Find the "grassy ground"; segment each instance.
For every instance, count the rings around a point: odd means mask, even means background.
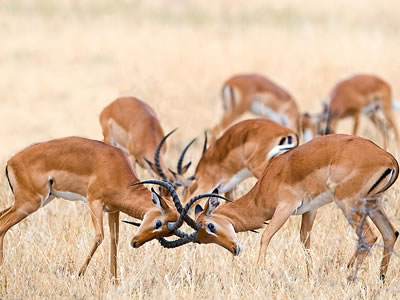
[[[275,3],[262,1],[114,1],[108,0],[88,1],[19,1],[5,0],[0,3],[0,121],[0,162],[3,167],[10,156],[31,143],[64,136],[76,135],[102,139],[98,116],[104,106],[120,95],[135,95],[154,106],[166,131],[179,127],[169,143],[168,163],[173,166],[181,148],[189,140],[217,122],[221,115],[219,93],[222,82],[236,72],[256,71],[271,77],[284,86],[295,96],[302,110],[316,112],[320,110],[320,102],[338,80],[356,72],[372,72],[380,75],[392,84],[395,96],[400,97],[400,69],[396,63],[398,59],[400,22],[398,1],[296,1],[283,0]],[[268,261],[262,269],[255,266],[260,235],[246,233],[238,235],[245,248],[241,256],[233,259],[227,251],[215,245],[189,245],[176,250],[164,250],[154,241],[134,251],[128,243],[135,229],[121,225],[121,242],[119,248],[119,272],[122,282],[117,290],[110,283],[108,273],[108,236],[96,254],[84,278],[78,279],[76,275],[87,253],[94,234],[87,207],[58,199],[8,231],[5,242],[5,261],[0,270],[0,298],[76,297],[129,298],[280,298],[378,298],[399,297],[400,259],[394,256],[390,267],[386,284],[378,282],[378,269],[382,248],[377,246],[363,265],[358,281],[349,285],[347,278],[352,273],[344,268],[355,247],[355,236],[338,210],[332,204],[318,212],[312,239],[312,268],[309,278],[298,234],[299,218],[294,216],[273,239],[267,253]],[[388,193],[385,209],[395,226],[400,229],[398,201],[399,192],[396,186]],[[0,208],[12,204],[12,196],[2,174],[0,178]],[[362,134],[380,142],[366,120],[362,120]],[[197,162],[201,147],[199,142],[190,155]],[[344,132],[350,132],[350,122],[343,122],[341,128]],[[238,189],[238,195],[251,186],[249,181]]]

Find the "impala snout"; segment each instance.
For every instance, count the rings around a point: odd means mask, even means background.
[[[238,256],[241,252],[243,248],[240,243],[237,243],[237,245],[233,247],[232,246],[232,251],[231,251],[234,256]]]

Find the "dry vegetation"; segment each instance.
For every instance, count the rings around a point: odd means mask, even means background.
[[[136,95],[154,106],[166,131],[179,126],[179,130],[170,141],[169,164],[173,165],[182,146],[194,136],[198,136],[220,118],[219,91],[222,81],[235,72],[256,71],[268,75],[289,89],[295,96],[302,110],[317,112],[323,99],[337,80],[355,72],[371,72],[379,74],[393,85],[394,95],[400,98],[400,69],[397,63],[400,43],[400,5],[398,1],[278,1],[187,1],[181,0],[161,1],[69,1],[65,0],[21,1],[6,0],[0,2],[0,99],[0,137],[1,141],[0,158],[2,169],[11,155],[31,143],[64,136],[77,135],[101,139],[98,115],[104,106],[119,95]],[[260,235],[246,233],[238,235],[245,248],[241,256],[233,259],[227,251],[215,245],[190,245],[174,250],[164,250],[154,241],[134,251],[128,243],[135,229],[121,225],[122,234],[119,249],[119,272],[122,282],[118,289],[113,288],[108,277],[108,235],[92,261],[85,278],[77,278],[76,274],[87,253],[94,233],[87,208],[83,204],[57,200],[11,229],[5,238],[5,262],[0,268],[0,298],[84,297],[107,298],[260,298],[378,298],[399,297],[400,257],[394,255],[385,286],[378,281],[378,268],[382,249],[377,245],[363,265],[357,282],[349,284],[347,278],[352,273],[344,268],[355,247],[355,236],[334,204],[319,211],[312,237],[312,270],[308,278],[302,247],[299,241],[299,217],[293,217],[273,239],[267,253],[268,260],[262,269],[255,266]],[[386,210],[395,227],[400,228],[399,194],[397,185],[387,195]],[[1,210],[14,201],[2,174],[0,180],[0,204]],[[367,123],[362,122],[364,136],[376,138]],[[191,151],[192,160],[197,161],[201,146],[198,142],[196,151]],[[238,194],[244,192],[250,185],[249,181],[239,189]],[[345,132],[349,124],[345,122],[342,127]]]

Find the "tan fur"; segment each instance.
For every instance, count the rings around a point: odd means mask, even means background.
[[[185,202],[194,195],[202,193],[209,192],[220,183],[225,185],[236,174],[244,169],[248,169],[252,176],[259,178],[268,162],[267,156],[273,147],[277,146],[282,139],[291,136],[293,144],[298,144],[298,139],[295,132],[273,121],[265,119],[253,119],[240,122],[231,127],[213,144],[206,151],[201,158],[196,168],[194,181],[185,195]],[[285,143],[287,145],[287,138]]]
[[[370,141],[359,137],[344,135],[330,135],[316,138],[309,142],[273,159],[267,166],[257,183],[246,195],[231,203],[223,204],[211,214],[207,214],[206,210],[195,217],[203,225],[199,231],[198,238],[201,243],[217,243],[232,251],[232,246],[236,240],[236,235],[228,234],[230,224],[238,232],[261,228],[264,221],[271,220],[262,236],[258,262],[263,263],[266,250],[271,238],[281,227],[291,215],[300,212],[302,208],[308,206],[310,210],[303,212],[303,219],[300,236],[307,249],[310,244],[310,233],[318,206],[314,207],[312,203],[323,205],[334,200],[357,232],[361,217],[362,199],[367,199],[368,216],[377,227],[383,237],[385,247],[381,267],[381,275],[385,275],[387,270],[392,249],[397,238],[393,227],[380,207],[380,197],[383,191],[390,187],[395,181],[399,173],[399,165],[393,156]],[[368,244],[373,244],[376,238],[367,223],[362,230]],[[215,223],[219,231],[214,237],[205,232],[205,225],[210,222]],[[379,181],[387,169],[393,171],[393,177]],[[359,252],[360,262],[364,259],[368,251],[364,249]],[[355,262],[356,254],[350,262],[349,267]],[[324,200],[317,196],[325,196]]]
[[[330,117],[328,127],[331,132],[336,132],[337,122],[346,117],[354,118],[353,135],[358,135],[360,117],[363,109],[375,103],[379,104],[380,108],[386,119],[388,127],[393,129],[399,147],[399,135],[398,130],[393,118],[392,105],[392,94],[390,85],[382,79],[374,75],[364,74],[358,74],[341,81],[335,86],[330,95],[329,109]],[[384,136],[385,140],[384,148],[387,149],[387,141],[385,129],[380,127],[376,116],[376,112],[372,112],[366,115],[377,127],[381,131]]]
[[[83,274],[98,246],[102,241],[104,236],[103,227],[103,211],[107,211],[109,215],[111,238],[111,263],[110,268],[112,275],[116,278],[116,264],[119,218],[119,212],[123,212],[135,218],[144,219],[137,234],[133,238],[131,243],[138,247],[152,239],[171,235],[166,223],[176,221],[178,217],[176,210],[168,201],[161,199],[162,211],[152,203],[150,192],[142,185],[130,186],[138,180],[125,154],[119,149],[101,142],[77,137],[67,137],[33,145],[18,153],[9,160],[7,166],[12,179],[12,184],[14,189],[15,201],[14,205],[3,212],[0,218],[0,262],[3,262],[3,240],[6,233],[10,228],[53,199],[52,191],[65,191],[86,199],[90,210],[95,231],[95,240],[88,256],[79,273]],[[162,230],[158,232],[153,232],[155,220],[161,220],[163,225]]]
[[[213,129],[212,133],[211,142],[215,141],[220,133],[243,114],[250,109],[252,102],[256,100],[262,103],[266,107],[268,107],[278,114],[287,116],[289,123],[287,127],[298,133],[299,129],[300,113],[296,103],[292,96],[284,89],[269,79],[259,74],[252,73],[250,74],[240,74],[230,77],[224,84],[222,90],[222,98],[225,110],[223,118],[217,126]],[[224,92],[226,87],[232,87],[231,99],[227,99],[228,93]],[[225,105],[230,101],[232,105]]]
[[[154,176],[158,173],[147,164],[145,159],[154,163],[153,159],[155,151],[161,140],[164,136],[164,132],[162,128],[159,120],[154,110],[146,103],[134,97],[125,97],[117,99],[104,108],[100,116],[100,122],[102,129],[105,142],[109,144],[116,144],[127,150],[130,160],[134,167],[136,162],[143,168],[149,170]],[[163,156],[167,149],[166,144],[164,144],[161,150],[160,157],[160,163],[164,172],[172,182],[174,178],[165,164]]]

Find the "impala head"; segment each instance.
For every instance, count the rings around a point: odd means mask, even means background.
[[[201,243],[215,243],[223,247],[229,251],[235,256],[240,254],[242,247],[239,242],[234,228],[229,218],[215,211],[219,204],[218,198],[210,197],[204,209],[198,204],[195,209],[196,222],[201,226],[198,230],[197,235],[197,241]]]
[[[151,195],[151,199],[154,205],[154,208],[150,210],[145,214],[144,218],[141,223],[138,231],[131,241],[131,245],[133,248],[137,248],[141,246],[145,243],[153,239],[170,236],[174,233],[170,228],[178,219],[179,215],[172,203],[166,200],[152,189]]]

